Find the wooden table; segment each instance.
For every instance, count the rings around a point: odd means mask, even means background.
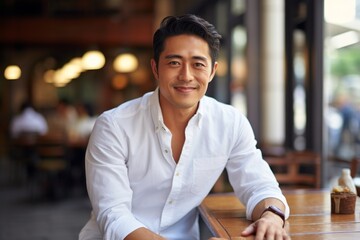
[[[356,208],[355,213],[347,215],[331,214],[330,191],[293,190],[284,192],[290,207],[291,211],[287,226],[291,239],[304,239],[308,240],[331,239],[337,240],[352,239],[360,239],[360,200],[357,196]],[[253,239],[253,237],[245,238],[241,237],[242,230],[248,226],[251,222],[246,220],[244,207],[232,193],[227,194],[211,194],[205,199],[199,208],[201,216],[206,225],[209,229],[213,236],[236,240],[245,239]]]

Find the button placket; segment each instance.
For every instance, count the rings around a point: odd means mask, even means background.
[[[169,221],[171,221],[171,220],[175,213],[176,215],[177,200],[181,194],[182,181],[181,176],[181,170],[179,170],[177,165],[175,169],[172,187],[168,196],[168,198],[164,207],[162,215],[164,216],[162,219],[161,223],[161,227],[166,227]]]
[[[168,161],[172,161],[171,156],[169,153],[171,153],[170,145],[171,139],[171,133],[167,130],[165,126],[161,125],[157,126],[157,129],[161,130],[158,132],[161,145],[161,147],[163,154],[164,158],[168,160]]]

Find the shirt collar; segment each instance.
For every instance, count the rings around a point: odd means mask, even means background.
[[[161,129],[167,129],[164,123],[159,101],[159,88],[157,87],[151,96],[150,101],[150,106],[152,119],[155,127],[155,130],[158,131]],[[207,110],[206,106],[205,95],[204,97],[200,99],[199,106],[197,111],[190,121],[195,121],[195,124],[199,127],[202,119]]]
[[[163,119],[159,101],[159,88],[157,87],[153,93],[150,98],[150,107],[151,115],[154,125],[156,133],[157,132],[161,129],[166,129]]]
[[[200,99],[198,109],[196,114],[194,115],[198,115],[199,120],[203,117],[208,109],[207,110],[206,104],[206,100],[205,102],[206,96],[204,96]]]

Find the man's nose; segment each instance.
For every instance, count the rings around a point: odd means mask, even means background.
[[[182,81],[191,81],[193,78],[193,74],[191,68],[192,67],[188,64],[184,64],[181,69],[179,76],[179,79]]]

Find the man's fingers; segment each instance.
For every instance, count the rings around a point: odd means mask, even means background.
[[[248,236],[254,234],[255,234],[256,230],[256,222],[251,224],[246,228],[245,228],[243,232],[240,234],[243,236]]]

